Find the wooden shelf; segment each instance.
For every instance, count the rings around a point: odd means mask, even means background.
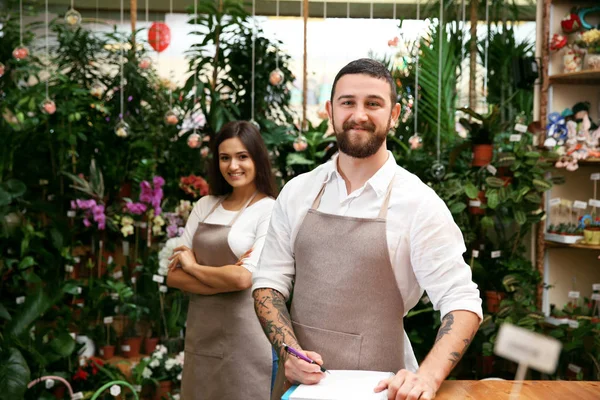
[[[545,240],[544,243],[545,241],[546,246],[553,248],[573,248],[589,250],[600,250],[600,245],[589,245],[576,243],[574,244],[568,244]]]
[[[579,72],[567,73],[556,74],[549,76],[549,80],[550,84],[574,84],[579,85],[596,84],[600,84],[600,70],[584,70]]]

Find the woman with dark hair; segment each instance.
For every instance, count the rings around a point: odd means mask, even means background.
[[[182,381],[182,400],[250,399],[269,399],[273,364],[271,345],[263,333],[253,308],[253,301],[250,291],[252,275],[256,268],[268,228],[276,190],[266,147],[257,128],[249,122],[237,121],[225,124],[214,140],[209,174],[210,194],[197,201],[187,222],[182,245],[174,250],[166,284],[190,293],[185,342],[185,364]]]

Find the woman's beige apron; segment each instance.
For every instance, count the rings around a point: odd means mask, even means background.
[[[271,346],[262,329],[256,316],[250,288],[242,291],[217,294],[211,296],[191,294],[188,311],[185,344],[185,358],[182,381],[182,400],[222,400],[269,399],[271,386],[272,356]],[[199,225],[193,238],[193,250],[198,264],[217,267],[234,264],[239,260],[228,245],[228,237],[231,227],[252,200],[251,198],[228,225],[207,224],[203,221],[222,203],[222,198]]]
[[[325,188],[324,184],[304,219],[295,242],[296,274],[290,313],[295,334],[301,347],[306,350],[315,351],[323,357],[324,366],[329,369],[368,370],[396,372],[404,367],[404,330],[403,326],[404,304],[390,261],[386,235],[386,216],[393,182],[392,178],[378,216],[374,219],[358,218],[327,214],[317,211]],[[280,362],[272,398],[279,400],[289,385],[285,380],[283,366]]]

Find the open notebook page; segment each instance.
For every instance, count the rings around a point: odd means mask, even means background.
[[[325,378],[315,385],[299,385],[297,389],[290,395],[289,400],[387,400],[387,390],[376,394],[373,390],[380,381],[394,375],[390,372],[367,371],[347,370],[329,370],[330,373],[325,373]]]

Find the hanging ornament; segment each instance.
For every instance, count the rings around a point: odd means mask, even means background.
[[[205,146],[201,148],[200,153],[202,158],[204,158],[208,157],[209,152],[209,148],[206,146]]]
[[[55,103],[51,99],[47,98],[41,103],[40,108],[42,112],[48,115],[53,115],[56,111],[56,107]]]
[[[171,34],[170,29],[168,25],[162,22],[154,22],[151,26],[148,32],[148,41],[151,47],[156,51],[160,53],[161,52],[168,48],[171,40]]]
[[[421,137],[416,133],[415,132],[408,140],[408,141],[412,150],[420,149],[422,147],[422,143],[423,141]]]
[[[141,69],[146,70],[144,69],[149,69],[152,65],[152,60],[150,57],[146,56],[145,56],[144,57],[140,59],[138,66]]]
[[[124,120],[120,120],[116,126],[115,127],[115,134],[119,137],[126,138],[129,134],[129,126]]]
[[[169,125],[175,125],[177,124],[179,120],[178,117],[174,111],[170,110],[165,114],[165,115],[164,119],[166,124]]]
[[[284,75],[282,71],[278,68],[277,68],[271,72],[269,76],[269,80],[270,84],[274,86],[278,86],[282,84],[284,80]]]
[[[444,165],[437,161],[435,162],[434,162],[431,168],[431,173],[433,177],[439,180],[440,180],[444,177],[445,173],[445,169]]]
[[[307,149],[308,145],[306,138],[302,135],[300,135],[294,140],[293,147],[295,151],[300,152],[304,151]]]
[[[187,143],[188,146],[193,149],[198,148],[200,147],[201,143],[201,139],[200,135],[196,133],[192,133],[192,134],[188,136]]]
[[[82,18],[80,13],[76,10],[74,8],[70,8],[66,13],[64,17],[65,22],[69,25],[73,27],[74,27],[80,24]]]
[[[103,84],[97,81],[96,81],[91,85],[90,90],[90,94],[94,97],[100,99],[104,94],[105,89]]]
[[[253,125],[258,129],[260,130],[261,129],[260,125],[256,120],[252,119],[249,122]]]
[[[12,53],[13,57],[18,60],[22,60],[28,57],[29,55],[29,49],[22,45],[15,48]]]
[[[0,62],[0,77],[2,77],[4,75],[5,71],[5,66],[4,64]]]

